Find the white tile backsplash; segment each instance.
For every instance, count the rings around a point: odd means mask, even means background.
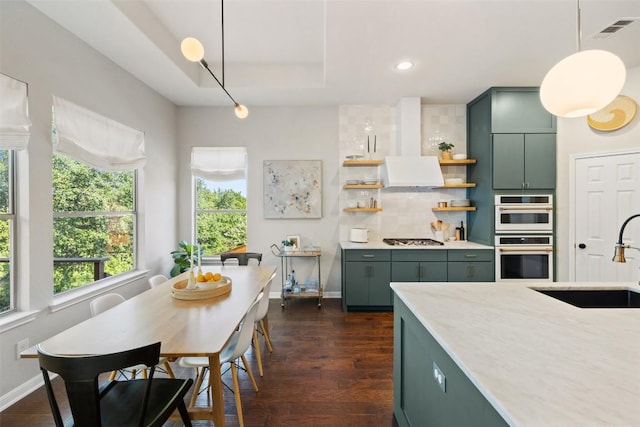
[[[434,237],[429,224],[438,220],[451,223],[450,233],[454,235],[455,229],[466,216],[464,212],[441,212],[435,213],[431,210],[441,201],[449,201],[455,198],[465,198],[466,189],[393,189],[369,190],[369,196],[360,195],[360,190],[342,190],[339,197],[340,219],[340,240],[348,240],[350,227],[368,227],[370,241],[378,241],[385,237]],[[369,153],[374,158],[381,159],[394,153],[396,132],[396,106],[380,105],[347,105],[339,107],[339,117],[340,163],[349,155],[358,154],[366,155],[367,137],[369,135],[369,149],[373,152],[374,135],[377,142],[376,153]],[[441,139],[455,144],[454,153],[466,153],[466,105],[422,105],[422,155],[438,155],[437,144]],[[350,179],[381,178],[381,167],[340,167],[339,177],[341,187]],[[359,198],[375,198],[382,211],[377,213],[349,213],[342,210],[348,206],[349,201]],[[442,168],[444,177],[466,177],[466,167],[455,167]]]

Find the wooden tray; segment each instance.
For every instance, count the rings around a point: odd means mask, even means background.
[[[184,300],[196,300],[216,297],[230,292],[232,287],[232,282],[230,278],[226,276],[222,276],[222,279],[218,282],[196,282],[196,289],[186,289],[188,279],[181,280],[173,284],[171,291],[173,298]]]

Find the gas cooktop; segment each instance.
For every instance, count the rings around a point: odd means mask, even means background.
[[[441,246],[445,244],[439,241],[427,238],[384,238],[383,242],[389,245],[396,246]]]

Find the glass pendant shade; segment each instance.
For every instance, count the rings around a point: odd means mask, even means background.
[[[181,51],[184,57],[188,60],[192,62],[197,62],[201,61],[204,57],[204,48],[202,44],[198,39],[191,37],[186,37],[181,43]]]
[[[249,113],[248,108],[245,106],[241,104],[236,104],[235,107],[235,114],[238,118],[243,119],[247,117]]]
[[[615,99],[622,89],[626,78],[626,67],[619,57],[607,51],[599,50],[584,50],[569,56],[558,63],[547,73],[542,82],[540,89],[540,98],[543,105],[549,112],[559,117],[572,118],[586,116],[601,109]]]

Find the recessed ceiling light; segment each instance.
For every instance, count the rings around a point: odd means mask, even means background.
[[[414,67],[414,63],[409,61],[403,61],[401,62],[400,62],[395,66],[397,70],[404,71],[408,70]]]

